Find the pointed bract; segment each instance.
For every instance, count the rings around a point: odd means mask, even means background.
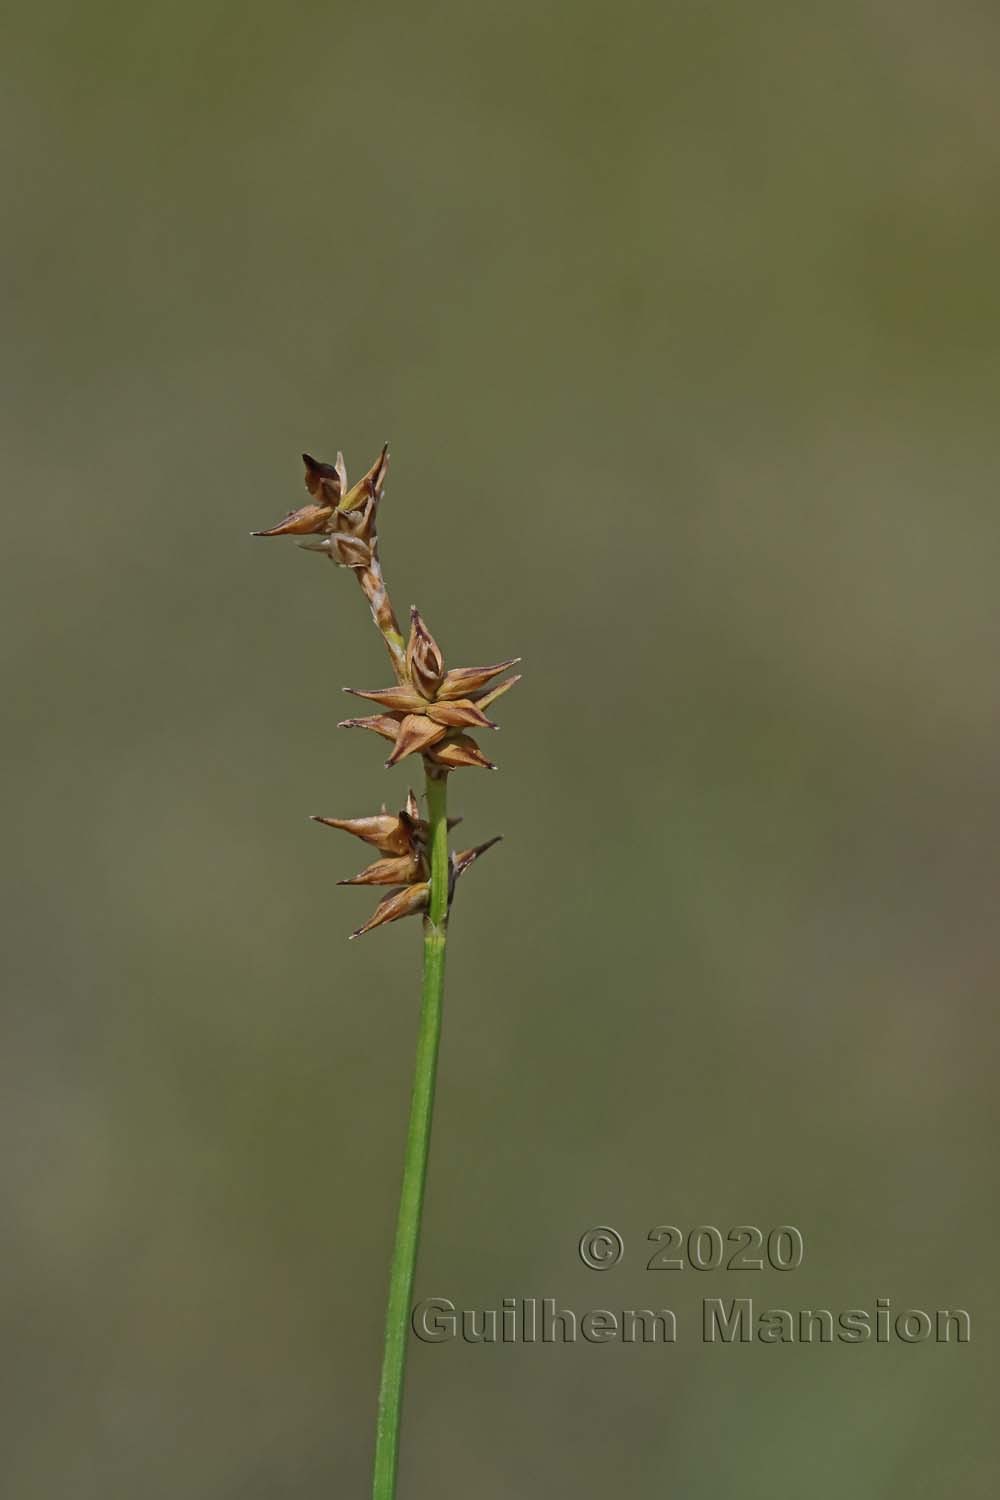
[[[502,840],[502,835],[498,835],[473,848],[458,852],[453,852],[451,856],[452,867],[456,878],[460,875],[483,854]]]
[[[400,815],[383,814],[353,819],[342,819],[313,815],[312,820],[326,826],[344,831],[373,845],[384,855],[402,855],[412,853],[413,847],[412,831],[408,823],[403,822]]]
[[[431,748],[428,757],[435,765],[450,770],[466,767],[476,767],[492,770],[498,769],[482,752],[474,740],[468,735],[457,733]]]
[[[517,657],[486,667],[467,667],[455,668],[446,672],[437,694],[438,699],[453,699],[466,697],[475,690],[484,686],[491,678],[517,664],[522,658]]]
[[[427,701],[409,685],[402,684],[397,686],[379,690],[360,690],[348,687],[343,690],[348,693],[377,703],[392,710],[404,713],[421,713],[427,708]]]
[[[385,715],[376,715],[339,721],[337,727],[356,727],[371,730],[393,741],[398,737],[400,719]]]
[[[251,532],[255,536],[265,537],[285,535],[302,535],[323,533],[333,512],[333,507],[315,504],[309,504],[290,513],[280,522],[271,528]]]
[[[338,880],[337,885],[398,885],[402,883],[409,884],[421,876],[425,878],[428,873],[424,864],[409,854],[375,861],[354,877]]]
[[[430,886],[428,882],[424,881],[389,893],[379,904],[369,921],[350,934],[352,940],[382,925],[426,910]]]
[[[401,721],[394,748],[385,766],[392,766],[411,754],[425,751],[442,739],[447,733],[446,727],[436,723],[433,719],[421,714],[407,714]]]
[[[481,727],[495,729],[499,727],[486,717],[474,703],[467,699],[448,702],[432,703],[426,710],[427,716],[436,722],[451,728]]]
[[[344,483],[344,493],[339,506],[340,511],[345,512],[358,509],[370,498],[377,505],[382,493],[389,461],[388,444],[385,444],[376,460],[367,473],[348,491],[346,484],[346,473]],[[342,456],[338,453],[338,458],[342,464]]]
[[[502,696],[511,688],[523,679],[521,674],[516,674],[506,679],[501,683],[491,689],[476,691],[471,696],[472,701],[481,709],[485,708]]]

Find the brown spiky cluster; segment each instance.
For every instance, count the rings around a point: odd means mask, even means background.
[[[423,753],[432,764],[447,770],[468,766],[496,769],[465,730],[472,728],[499,728],[482,711],[520,680],[518,674],[489,689],[489,680],[517,663],[517,658],[481,668],[456,668],[446,672],[440,650],[416,608],[411,608],[411,629],[406,651],[407,680],[380,690],[344,689],[354,695],[371,700],[387,709],[388,713],[342,721],[340,727],[367,728],[394,742],[394,749],[385,763],[389,768],[413,753]]]
[[[372,917],[350,936],[357,937],[383,924],[426,909],[430,887],[430,877],[427,824],[419,815],[417,799],[411,788],[404,808],[395,816],[384,811],[377,815],[352,819],[343,819],[314,816],[314,821],[352,834],[377,849],[381,857],[354,876],[337,882],[341,885],[398,885],[381,900]],[[478,846],[450,854],[449,896],[458,878],[484,852],[500,841],[498,836]],[[449,831],[460,822],[461,818],[448,818]]]
[[[315,539],[298,543],[306,549],[326,555],[334,563],[353,570],[369,602],[373,619],[387,645],[396,675],[400,674],[405,652],[402,635],[384,584],[379,557],[376,518],[385,483],[389,457],[387,444],[369,470],[354,486],[349,488],[343,456],[339,451],[333,466],[303,454],[306,487],[311,499],[272,528],[253,533],[258,536],[306,536]]]
[[[354,487],[349,487],[342,453],[332,466],[303,454],[308,501],[274,526],[252,535],[307,537],[299,545],[353,571],[369,603],[371,613],[387,647],[396,681],[391,687],[375,690],[344,689],[379,705],[383,713],[342,721],[341,727],[367,728],[393,743],[386,767],[419,752],[430,777],[444,777],[452,770],[466,767],[495,768],[468,730],[499,727],[483,712],[521,678],[517,674],[491,686],[491,680],[517,663],[518,657],[484,667],[445,668],[442,652],[415,607],[411,608],[409,637],[405,642],[381,572],[376,521],[388,467],[388,446]],[[430,884],[427,832],[412,791],[398,815],[385,813],[357,819],[316,818],[320,822],[352,833],[375,846],[382,857],[357,876],[340,884],[395,885],[371,917],[352,937],[427,907]],[[450,856],[449,905],[457,877],[499,839]]]

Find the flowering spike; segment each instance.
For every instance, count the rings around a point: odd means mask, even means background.
[[[271,528],[254,535],[293,535],[305,550],[314,551],[355,572],[390,654],[396,682],[379,690],[344,689],[378,706],[380,712],[341,721],[342,727],[367,728],[392,744],[387,767],[416,754],[422,755],[429,776],[440,782],[448,772],[462,768],[497,769],[469,733],[469,729],[498,728],[485,711],[521,679],[517,673],[491,686],[491,681],[520,661],[519,656],[485,666],[446,669],[441,650],[416,607],[411,607],[409,637],[404,641],[386,589],[379,562],[376,517],[386,480],[389,456],[386,444],[368,471],[351,487],[340,450],[333,465],[303,453],[308,502]],[[393,887],[357,935],[414,912],[428,910],[430,874],[429,831],[413,789],[409,789],[404,808],[392,815],[385,810],[373,817],[350,819],[316,817],[316,821],[352,834],[376,848],[380,857],[356,875],[337,882],[344,885],[389,885]],[[457,877],[497,839],[450,856],[449,895]],[[449,831],[461,820],[447,818]]]
[[[387,444],[366,474],[350,489],[341,452],[333,465],[303,454],[309,503],[260,535],[292,535],[303,538],[299,545],[353,571],[370,604],[371,612],[387,646],[397,682],[382,690],[345,689],[377,704],[388,712],[344,720],[342,726],[368,728],[394,743],[387,765],[421,752],[430,766],[444,771],[473,766],[496,769],[464,730],[497,727],[485,714],[485,709],[519,680],[519,675],[488,689],[489,680],[521,660],[517,657],[485,667],[459,667],[446,672],[442,653],[415,606],[411,608],[410,634],[405,644],[386,589],[379,560],[376,515],[388,468]]]

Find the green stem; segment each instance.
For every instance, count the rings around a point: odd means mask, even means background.
[[[401,1194],[391,1269],[375,1444],[373,1500],[395,1500],[405,1365],[413,1285],[418,1249],[431,1130],[436,1073],[442,1015],[448,900],[449,870],[447,834],[447,777],[427,767],[428,832],[431,879],[429,906],[424,925],[424,959],[421,1008],[412,1097]]]

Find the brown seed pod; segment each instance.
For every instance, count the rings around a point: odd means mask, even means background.
[[[349,819],[315,816],[313,821],[347,832],[377,848],[382,857],[354,876],[337,882],[341,885],[391,885],[396,888],[381,900],[369,921],[350,935],[355,937],[376,927],[426,909],[430,874],[427,845],[428,829],[426,821],[420,817],[417,799],[411,788],[404,808],[394,815],[384,811],[372,816]],[[473,848],[451,856],[449,880],[449,903],[453,895],[456,880],[480,855],[499,841],[499,836]],[[462,820],[453,816],[447,820],[449,832]]]
[[[472,767],[496,768],[463,729],[498,727],[482,710],[520,680],[519,673],[491,688],[486,687],[492,677],[516,664],[520,657],[482,668],[461,668],[445,671],[441,651],[415,606],[411,611],[411,631],[405,654],[406,681],[380,690],[344,689],[351,693],[379,704],[389,713],[342,721],[344,727],[368,728],[396,743],[385,765],[392,766],[414,753],[424,754],[431,763],[444,770]]]

